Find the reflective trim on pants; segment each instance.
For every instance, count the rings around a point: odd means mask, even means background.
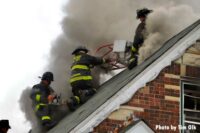
[[[80,98],[78,96],[74,96],[74,97],[78,103],[79,105],[80,103]]]
[[[132,45],[131,50],[132,52],[136,52],[138,50],[133,46]]]
[[[48,106],[46,104],[40,103],[41,104],[37,104],[35,108],[35,112],[37,112],[40,108],[40,106]]]
[[[51,117],[49,116],[42,116],[41,120],[43,121],[44,120],[51,120]]]
[[[129,64],[130,63],[136,60],[135,58],[132,58],[129,60]]]

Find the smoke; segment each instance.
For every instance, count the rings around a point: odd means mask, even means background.
[[[30,96],[31,91],[31,87],[26,87],[28,88],[24,89],[19,100],[21,110],[25,113],[25,116],[26,120],[30,122],[31,124],[32,129],[36,132],[39,133],[43,133],[44,131],[44,130],[40,124],[41,124],[40,120],[36,116],[31,103],[32,103]],[[59,106],[53,105],[48,108],[52,111],[51,114],[52,119],[56,121],[57,122],[63,118],[66,114],[68,110],[66,105],[61,105]]]
[[[95,49],[102,44],[113,42],[115,40],[124,40],[133,41],[135,30],[139,22],[136,18],[136,9],[146,7],[155,11],[149,15],[147,22],[147,30],[149,34],[143,46],[138,53],[140,53],[139,60],[141,62],[151,55],[154,51],[160,47],[162,43],[192,23],[197,19],[197,13],[200,12],[197,5],[193,3],[198,3],[198,0],[190,1],[190,3],[186,1],[168,0],[170,1],[162,0],[150,0],[146,1],[136,0],[70,0],[67,5],[63,6],[63,11],[66,15],[63,19],[61,24],[63,31],[52,44],[51,51],[49,57],[49,62],[47,66],[45,71],[52,71],[55,77],[52,86],[57,93],[61,93],[63,99],[68,99],[71,95],[72,97],[71,88],[69,84],[70,71],[70,67],[72,63],[72,58],[71,52],[78,46],[83,45],[90,49],[90,54],[95,55]],[[95,84],[98,85],[100,80],[99,78],[103,79],[105,74],[99,69],[95,71]],[[26,113],[27,119],[32,121],[31,113],[27,110],[23,109]],[[29,101],[21,100],[22,105],[25,105]]]
[[[108,2],[96,1],[98,0],[90,1],[87,0],[83,1],[73,0],[75,1],[70,1],[66,7],[64,7],[64,11],[66,12],[67,16],[63,19],[62,23],[63,35],[59,36],[57,40],[53,44],[51,52],[50,61],[48,68],[54,72],[55,76],[55,81],[54,85],[56,89],[67,97],[71,96],[71,89],[69,83],[70,72],[70,68],[72,61],[72,57],[71,53],[77,46],[82,45],[86,46],[90,50],[90,54],[94,54],[95,49],[101,44],[104,43],[112,42],[117,39],[124,39],[128,40],[131,38],[130,29],[129,29],[132,25],[133,21],[126,18],[132,18],[133,14],[128,13],[130,6],[126,7],[129,2],[124,2],[126,3],[121,2],[119,3],[114,1]],[[95,71],[94,81],[97,86],[99,83],[99,73],[104,72],[100,69]],[[123,28],[123,25],[130,25],[130,27]],[[124,11],[121,11],[121,8],[124,8]],[[97,4],[99,6],[93,6]],[[113,15],[117,13],[119,15]]]
[[[72,57],[71,53],[78,45],[83,45],[90,49],[90,54],[94,54],[95,49],[102,44],[113,42],[114,40],[118,40],[122,39],[125,40],[132,41],[134,36],[135,30],[139,22],[136,18],[136,10],[139,8],[147,7],[155,11],[151,14],[150,13],[147,23],[147,30],[149,34],[144,44],[144,46],[140,51],[139,62],[141,62],[153,53],[157,49],[161,46],[162,43],[192,23],[197,19],[197,16],[193,9],[194,4],[182,1],[177,2],[172,0],[168,2],[161,0],[145,1],[142,2],[138,0],[128,0],[124,1],[118,0],[81,0],[70,0],[67,5],[63,7],[63,10],[66,15],[63,19],[62,24],[63,34],[58,37],[52,46],[50,58],[49,57],[50,62],[47,68],[53,71],[55,75],[55,81],[54,85],[57,91],[67,97],[71,96],[71,89],[69,83],[70,72],[70,68],[72,61]],[[98,69],[95,73],[95,84],[99,84],[99,80],[102,70]]]
[[[171,5],[173,6],[161,7],[154,9],[154,13],[150,14],[148,18],[146,23],[147,29],[147,31],[149,34],[145,40],[145,41],[142,47],[140,48],[139,53],[139,63],[141,63],[148,57],[158,49],[161,47],[164,42],[172,37],[179,32],[184,28],[192,23],[198,19],[198,15],[194,13],[193,9],[190,7],[186,5],[177,5],[179,6]]]
[[[38,124],[37,119],[32,108],[32,106],[30,96],[31,89],[30,87],[26,87],[28,88],[24,89],[19,100],[21,110],[25,113],[25,116],[28,122],[29,121],[31,123],[31,127],[38,127]]]

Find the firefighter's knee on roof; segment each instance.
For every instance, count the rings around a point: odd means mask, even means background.
[[[131,69],[135,67],[136,65],[137,67],[138,59],[138,48],[133,44],[131,48],[131,56],[128,61],[128,65],[129,63],[128,68],[129,69]]]
[[[70,109],[71,110],[75,110],[76,106],[87,101],[89,97],[96,93],[96,89],[90,89],[93,88],[92,82],[93,78],[91,74],[91,68],[92,68],[96,65],[100,65],[107,62],[108,61],[104,59],[99,57],[95,57],[88,54],[87,54],[89,50],[86,48],[82,46],[78,46],[72,53],[73,56],[74,54],[73,63],[71,67],[71,72],[70,83],[72,87],[72,91],[74,96],[70,98],[69,102],[68,100],[68,105]]]

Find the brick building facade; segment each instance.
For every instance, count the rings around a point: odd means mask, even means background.
[[[121,106],[119,110],[115,111],[106,119],[94,129],[94,133],[118,133],[130,124],[133,123],[135,118],[143,119],[149,127],[157,133],[172,133],[170,132],[178,133],[179,129],[178,125],[180,125],[181,109],[180,105],[181,97],[181,77],[200,78],[200,67],[185,65],[181,65],[176,63],[172,63],[171,65],[163,69],[156,78],[152,81],[146,84],[146,86],[138,90],[134,95],[128,102]],[[176,131],[171,130],[171,125],[176,127]],[[127,111],[130,113],[123,113]]]

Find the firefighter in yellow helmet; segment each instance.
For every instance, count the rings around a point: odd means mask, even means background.
[[[72,92],[74,96],[70,98],[70,99],[68,102],[69,109],[72,111],[74,111],[78,105],[84,103],[90,97],[96,93],[96,89],[93,87],[92,80],[93,78],[91,74],[91,68],[92,68],[97,65],[102,65],[100,64],[106,63],[110,61],[109,59],[99,58],[101,57],[95,57],[88,54],[88,49],[82,46],[78,46],[72,53],[73,56],[74,54],[73,63],[71,67],[71,72],[70,83],[72,88]]]
[[[53,127],[56,123],[57,122],[53,121],[51,116],[50,109],[48,104],[50,101],[48,100],[53,100],[53,97],[56,97],[54,90],[50,87],[51,82],[54,81],[53,73],[51,72],[45,72],[42,76],[41,78],[41,82],[40,83],[33,86],[32,88],[30,98],[31,96],[34,112],[35,110],[36,115],[39,119],[40,120],[42,125],[45,129],[49,129]]]
[[[128,68],[131,69],[137,65],[138,53],[139,49],[142,45],[144,42],[146,31],[146,20],[149,13],[153,12],[153,10],[150,10],[146,8],[142,8],[144,9],[138,9],[137,12],[137,20],[138,18],[141,22],[138,26],[135,32],[135,34],[132,47],[131,48],[131,58],[129,60],[129,64]]]

